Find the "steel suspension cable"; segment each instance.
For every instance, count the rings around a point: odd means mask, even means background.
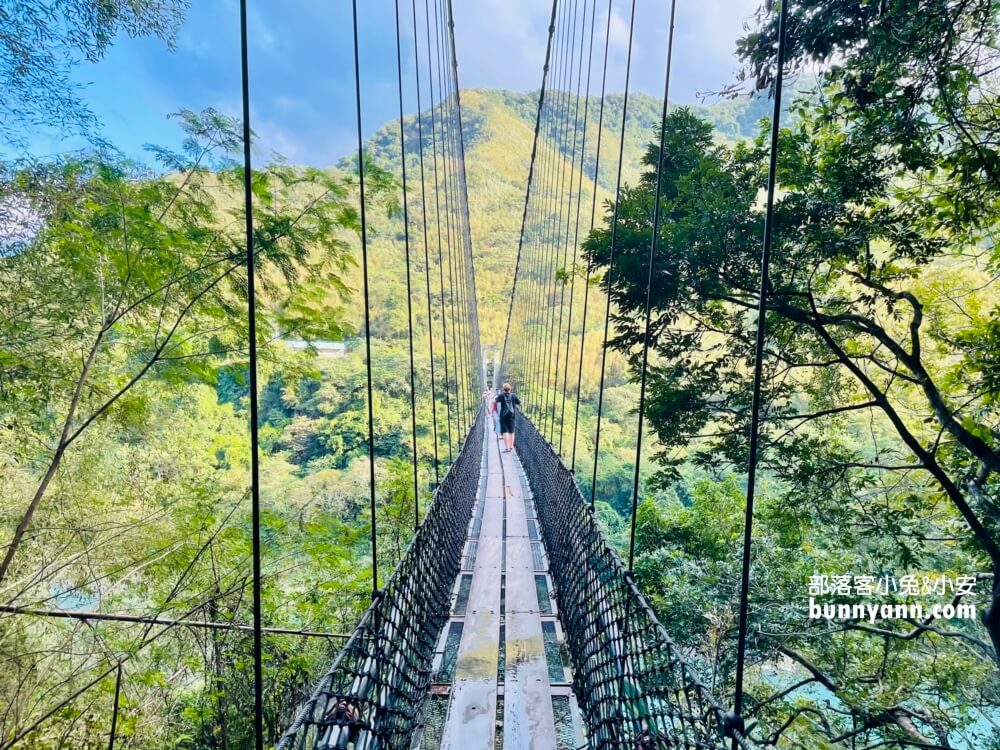
[[[560,434],[559,451],[562,456],[566,417],[567,388],[569,381],[570,350],[572,341],[573,316],[575,303],[578,253],[579,249],[579,234],[583,193],[584,162],[586,153],[589,114],[591,70],[593,57],[593,46],[596,22],[597,0],[594,1],[591,13],[590,36],[587,59],[587,82],[584,97],[583,127],[578,174],[576,213],[574,222],[573,261],[571,266],[570,297],[569,311],[566,332],[565,356],[563,371],[563,385],[560,424]],[[582,67],[581,74],[578,78],[578,90],[577,97],[579,102],[582,78]],[[575,462],[575,443],[572,450]],[[596,180],[594,187],[596,193]]]
[[[406,274],[408,332],[411,417],[414,519],[414,530],[419,526],[419,481],[416,408],[416,389],[412,292],[410,238],[410,224],[409,220],[404,115],[401,33],[399,0],[394,0],[399,106],[399,125],[401,164],[402,196]]]
[[[464,271],[464,241],[459,232],[461,221],[461,206],[458,200],[457,140],[455,136],[456,118],[452,77],[444,73],[451,70],[445,61],[447,56],[445,31],[446,23],[444,2],[435,1],[436,21],[436,33],[439,51],[439,68],[443,91],[443,110],[447,115],[448,128],[444,131],[447,159],[446,182],[447,189],[446,197],[451,209],[449,213],[449,267],[454,269],[452,280],[453,294],[460,306],[459,314],[454,328],[458,344],[456,372],[461,375],[457,380],[458,388],[457,399],[460,418],[459,427],[459,440],[463,439],[470,421],[470,406],[469,375],[470,353],[468,331],[466,325],[469,311],[468,288],[461,282]]]
[[[636,524],[646,395],[649,350],[650,346],[649,330],[651,323],[651,298],[659,230],[663,164],[666,160],[665,143],[673,49],[676,0],[671,0],[669,16],[665,77],[660,129],[658,159],[655,177],[655,192],[653,212],[652,232],[647,263],[647,274],[645,295],[643,341],[635,459],[631,511],[629,545],[629,571],[634,570]]]
[[[421,101],[419,39],[417,19],[416,0],[411,0],[414,35],[414,53],[416,86],[418,146],[421,193],[421,203],[426,289],[429,361],[430,367],[433,446],[434,462],[434,482],[435,488],[440,482],[440,468],[436,384],[433,331],[431,272],[427,217],[426,183],[424,163],[423,115]]]
[[[450,8],[446,0],[442,0],[442,24],[444,35],[445,68],[448,73],[448,80],[451,93],[449,100],[451,108],[453,175],[453,194],[457,213],[456,234],[458,282],[464,304],[461,320],[465,353],[465,393],[466,425],[472,425],[479,400],[478,389],[475,384],[475,372],[478,367],[475,356],[471,323],[476,301],[473,296],[469,276],[469,266],[471,262],[471,236],[467,231],[469,219],[468,213],[469,209],[463,188],[463,154],[461,148],[461,126],[459,92],[457,76],[457,59],[454,52],[454,24]]]
[[[187,629],[225,630],[238,631],[244,633],[253,633],[253,627],[233,622],[219,622],[208,620],[175,619],[151,616],[120,614],[111,614],[95,611],[44,609],[7,605],[0,605],[0,612],[44,618],[67,619],[85,622],[118,622],[172,627],[181,626]],[[347,634],[297,629],[263,627],[262,632],[268,634],[291,635],[345,640],[351,636]]]
[[[547,114],[557,96],[559,48],[560,39],[558,35],[553,40],[552,57],[553,89],[549,98],[545,101],[541,111],[541,129],[539,136],[544,148],[539,155],[539,184],[535,189],[535,195],[529,197],[531,213],[527,239],[528,271],[526,278],[527,290],[526,303],[523,307],[523,324],[528,344],[525,359],[525,387],[529,389],[529,408],[537,420],[541,395],[537,390],[536,371],[539,334],[538,321],[539,311],[542,307],[541,287],[542,257],[541,245],[544,226],[542,218],[542,202],[549,188],[549,166],[551,162],[552,152],[544,138],[544,132],[548,125]],[[555,26],[557,33],[560,26],[557,19]]]
[[[465,389],[466,383],[466,350],[461,313],[456,318],[456,303],[463,308],[465,304],[462,284],[456,285],[458,274],[458,264],[457,251],[458,241],[456,224],[458,208],[455,204],[455,189],[454,178],[457,170],[454,165],[453,110],[451,103],[451,92],[450,77],[445,76],[443,26],[443,3],[434,0],[435,16],[435,35],[437,51],[439,78],[441,85],[442,137],[443,145],[442,150],[445,179],[445,194],[449,256],[449,277],[451,292],[451,310],[455,348],[456,396],[458,440],[461,441],[465,431],[467,393]]]
[[[472,337],[472,349],[477,374],[481,374],[480,368],[482,359],[480,334],[478,322],[478,305],[471,227],[470,207],[468,193],[462,113],[455,34],[454,14],[451,0],[447,0],[448,32],[448,39],[450,46],[452,69],[452,76],[455,93],[459,162],[459,170],[460,196],[463,207],[462,216],[464,220],[463,226],[466,251],[466,272],[468,280],[468,291],[473,302],[470,312],[470,321]],[[485,383],[481,376],[472,393],[477,393]]]
[[[448,22],[453,82],[454,80],[458,139],[460,196],[463,207],[462,215],[464,219],[463,227],[466,252],[466,272],[468,280],[468,290],[474,303],[470,311],[470,320],[474,360],[477,374],[481,374],[480,370],[482,360],[481,343],[478,319],[478,304],[471,230],[471,221],[465,158],[465,151],[461,101],[458,73],[457,51],[455,45],[454,18],[451,0],[447,0]],[[486,383],[481,376],[473,392],[477,392]]]
[[[548,137],[548,169],[543,185],[543,197],[540,205],[541,225],[541,234],[538,245],[539,257],[538,303],[535,307],[539,317],[538,343],[535,362],[535,376],[539,392],[538,401],[538,421],[541,433],[545,435],[544,421],[547,410],[547,399],[545,361],[549,339],[547,326],[551,302],[549,283],[554,228],[556,224],[553,207],[557,204],[556,186],[559,164],[557,121],[563,99],[566,50],[566,22],[569,12],[569,2],[562,3],[560,16],[557,26],[557,46],[555,83],[547,125]]]
[[[594,460],[591,493],[591,507],[596,503],[596,486],[598,467],[601,425],[603,406],[604,384],[606,368],[607,346],[610,318],[612,280],[614,269],[615,247],[620,206],[622,173],[627,119],[627,113],[635,14],[635,0],[632,0],[629,27],[629,36],[623,100],[622,119],[618,159],[615,200],[610,239],[609,258],[605,290],[607,297],[606,304],[598,396],[598,407],[595,437]]]
[[[592,203],[589,232],[593,230],[595,222],[599,179],[601,148],[603,137],[603,129],[609,49],[612,8],[612,0],[608,0],[607,23],[605,34],[605,43],[600,103],[598,121],[598,134],[594,170]],[[582,373],[586,342],[587,318],[593,263],[588,261],[585,285],[581,327],[581,339],[577,378],[577,388],[571,466],[571,472],[575,473],[576,458],[582,385]],[[591,497],[591,507],[593,508],[594,497],[592,492]],[[588,96],[589,94],[589,72],[588,74]]]
[[[448,428],[447,448],[449,465],[453,462],[453,434],[450,393],[451,389],[448,351],[447,316],[444,300],[445,285],[444,280],[440,196],[440,180],[438,172],[437,135],[437,118],[435,114],[433,69],[430,27],[430,9],[429,0],[424,0],[426,35],[428,55],[428,73],[431,122],[432,130],[431,135],[433,166],[435,205],[435,212],[437,236],[438,265],[440,289],[439,301],[441,310],[445,375],[445,391],[446,421]]]
[[[461,335],[455,314],[456,302],[460,298],[455,286],[453,232],[454,209],[451,199],[450,139],[447,124],[447,114],[448,95],[446,80],[443,73],[440,5],[438,0],[433,0],[434,22],[435,58],[438,72],[439,92],[440,101],[438,107],[441,132],[441,156],[445,212],[445,239],[447,250],[448,278],[448,314],[451,320],[452,344],[452,360],[455,389],[455,419],[457,435],[456,446],[463,433],[463,406],[461,373],[463,368]]]
[[[572,194],[566,191],[567,161],[570,167],[569,176],[572,185],[572,166],[575,162],[575,156],[566,157],[566,149],[569,139],[569,128],[566,121],[570,106],[574,63],[576,56],[575,40],[579,4],[573,2],[572,22],[567,26],[569,44],[569,54],[564,77],[564,116],[560,118],[560,158],[559,181],[557,198],[558,212],[556,219],[556,241],[553,247],[552,281],[553,287],[550,311],[549,338],[549,357],[547,361],[547,382],[551,378],[551,415],[547,405],[545,423],[549,425],[549,442],[554,444],[555,430],[555,406],[558,387],[558,362],[560,357],[562,337],[559,333],[562,323],[565,286],[561,281],[559,272],[560,248],[564,267],[568,246],[568,224],[572,209]],[[555,304],[557,287],[559,292],[559,308],[557,325]],[[563,211],[568,202],[570,209],[567,213],[564,236]]]
[[[114,750],[117,732],[123,671],[122,663],[117,664],[111,726],[109,736],[108,750]]]
[[[770,148],[764,230],[761,258],[760,285],[757,316],[753,383],[743,544],[735,685],[733,725],[741,734],[744,730],[742,715],[744,692],[744,678],[748,624],[749,593],[755,494],[760,426],[761,397],[765,348],[767,297],[770,288],[769,266],[772,243],[783,79],[786,42],[786,29],[789,0],[780,0],[777,55],[770,139]],[[737,750],[738,742],[734,736],[732,744],[733,750]]]
[[[562,341],[562,332],[568,272],[571,278],[576,278],[573,269],[568,265],[570,240],[570,225],[573,218],[574,195],[576,199],[576,220],[578,229],[580,194],[572,190],[574,173],[576,169],[576,155],[579,132],[584,43],[586,35],[587,0],[584,0],[583,15],[580,25],[580,54],[577,62],[576,89],[574,108],[572,147],[570,151],[570,159],[568,201],[569,207],[566,220],[566,232],[560,282],[560,296],[559,323],[556,330],[558,342],[555,366],[556,370],[554,380],[555,388],[553,394],[553,430],[555,423],[556,401],[559,387],[560,356],[563,352]],[[559,429],[558,453],[562,457],[565,414],[566,368],[563,368],[562,401]],[[571,323],[568,322],[564,358],[568,365],[569,333]],[[574,287],[571,282],[570,286],[569,317],[571,321]],[[573,263],[575,266],[576,248],[576,236],[573,241]]]
[[[548,271],[547,315],[546,328],[546,354],[543,367],[545,382],[545,399],[543,421],[543,431],[547,434],[550,445],[554,442],[554,409],[556,393],[556,370],[553,366],[553,357],[559,358],[557,343],[561,343],[561,337],[557,336],[556,313],[556,300],[558,296],[560,251],[564,248],[563,217],[566,200],[565,182],[567,162],[566,153],[568,145],[569,128],[567,123],[572,85],[572,73],[576,50],[574,45],[578,4],[574,1],[571,14],[567,8],[566,29],[566,43],[567,51],[564,56],[560,102],[556,123],[558,127],[557,158],[557,180],[553,190],[553,201],[555,209],[550,214],[551,225],[550,260]],[[551,396],[551,411],[549,402]]]
[[[241,80],[243,127],[243,174],[248,312],[250,444],[251,460],[251,477],[252,574],[253,578],[252,600],[254,696],[254,729],[256,750],[264,750],[263,699],[261,554],[259,463],[257,346],[256,333],[255,264],[252,176],[247,9],[247,0],[240,0]]]
[[[365,178],[360,69],[360,54],[358,38],[358,25],[357,0],[352,0],[352,11],[354,54],[356,124],[358,151],[360,223],[365,331],[367,411],[371,530],[370,537],[372,560],[372,599],[378,595],[378,562],[375,460],[371,339],[371,326],[366,205]]]
[[[434,0],[433,8],[434,12],[433,21],[435,46],[434,51],[434,58],[438,73],[438,122],[440,129],[441,182],[436,188],[443,191],[444,213],[444,243],[442,250],[446,248],[447,268],[447,314],[451,322],[450,355],[452,382],[455,387],[452,404],[455,424],[455,434],[449,436],[454,442],[456,434],[460,439],[463,421],[461,399],[461,343],[455,315],[456,293],[454,281],[452,232],[453,210],[450,198],[450,167],[448,159],[448,141],[446,125],[446,106],[447,96],[442,73],[438,2]],[[445,288],[442,281],[442,296]]]
[[[501,352],[501,367],[508,367],[507,356],[509,350],[511,325],[519,280],[523,282],[522,271],[522,257],[532,185],[534,181],[536,162],[538,154],[539,135],[550,63],[558,0],[553,0],[547,39],[545,60],[543,66],[543,73],[535,124],[532,149],[529,164],[524,208],[522,214],[521,229],[515,263],[515,268],[505,334]]]
[[[569,3],[563,5],[557,37],[562,34],[562,43],[558,45],[556,87],[553,93],[549,130],[553,134],[549,141],[549,171],[543,186],[545,193],[541,209],[543,213],[542,235],[539,244],[540,273],[539,282],[539,302],[535,309],[539,310],[540,323],[535,358],[534,381],[539,392],[537,402],[537,415],[542,434],[546,433],[545,424],[548,400],[546,362],[551,342],[549,320],[551,308],[551,271],[553,267],[555,215],[552,205],[559,205],[556,190],[556,176],[559,172],[560,156],[554,131],[563,98],[565,62],[567,56],[566,41],[569,35],[561,30],[567,25]]]
[[[547,216],[545,211],[552,188],[553,181],[551,175],[554,157],[550,139],[546,138],[545,149],[542,153],[540,194],[535,197],[532,241],[529,247],[533,252],[532,277],[534,282],[530,288],[531,294],[526,311],[531,339],[531,346],[528,357],[528,379],[531,385],[531,404],[532,412],[540,422],[542,397],[541,382],[538,376],[541,346],[544,339],[544,326],[541,321],[544,310],[544,278],[545,260],[544,244],[546,240]],[[552,95],[545,103],[545,108],[542,113],[542,129],[539,135],[544,138],[546,130],[550,129],[551,111],[557,105],[559,94],[560,62],[562,55],[562,19],[565,14],[566,3],[559,6],[559,14],[555,24],[553,55],[553,86]]]

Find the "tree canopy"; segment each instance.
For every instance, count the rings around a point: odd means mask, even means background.
[[[762,460],[765,476],[756,553],[752,651],[762,670],[751,710],[767,743],[795,741],[818,748],[848,740],[946,748],[980,710],[990,713],[1000,633],[1000,529],[995,370],[997,257],[992,239],[1000,195],[994,174],[997,98],[993,88],[998,11],[991,3],[818,1],[794,3],[788,28],[791,68],[820,67],[819,88],[799,97],[780,135],[773,247],[767,301]],[[586,255],[609,275],[616,309],[614,347],[639,362],[654,193],[662,196],[654,272],[648,419],[660,442],[658,483],[669,494],[693,463],[717,477],[740,471],[747,455],[768,147],[765,126],[754,143],[717,144],[710,125],[681,107],[669,114],[663,143],[649,145],[644,176],[620,194],[614,266],[608,270],[610,225],[594,231],[585,243]],[[801,603],[810,574],[837,571],[853,573],[959,571],[980,575],[983,632],[973,623],[911,622],[885,628],[805,620]],[[664,529],[649,542],[644,570],[650,590],[672,614],[684,599],[674,592],[716,586],[717,612],[736,594],[720,582],[737,577],[738,541],[722,527],[686,535],[707,497],[721,495],[701,485],[691,506],[645,506],[647,529]],[[777,15],[764,12],[758,29],[739,43],[749,79],[762,88],[772,85]],[[790,660],[805,677],[795,690],[766,678],[766,666]],[[733,624],[702,621],[703,635]],[[832,693],[834,710],[818,711],[817,704]],[[740,492],[726,499],[731,514]]]

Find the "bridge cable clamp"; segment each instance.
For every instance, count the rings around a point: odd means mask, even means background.
[[[735,738],[737,731],[741,737],[745,732],[745,721],[742,716],[731,711],[726,711],[721,714],[721,719],[723,735],[729,738]]]

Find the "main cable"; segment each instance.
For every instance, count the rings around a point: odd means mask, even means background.
[[[446,125],[446,111],[447,101],[446,84],[443,76],[439,4],[438,0],[433,0],[434,20],[435,60],[438,72],[439,94],[440,99],[438,120],[441,132],[441,149],[442,183],[437,187],[444,192],[445,245],[447,250],[448,284],[448,314],[451,320],[452,365],[453,381],[455,385],[455,420],[457,435],[461,435],[463,426],[461,389],[461,338],[455,316],[456,296],[454,277],[454,259],[452,237],[453,210],[450,198],[451,171],[449,167],[449,141]],[[455,436],[450,434],[450,440],[454,441]]]
[[[453,199],[454,191],[453,178],[454,172],[451,130],[450,87],[444,72],[442,4],[438,0],[434,0],[434,32],[441,100],[442,166],[444,178],[446,221],[446,236],[448,251],[449,307],[452,323],[455,380],[456,390],[455,396],[457,435],[459,444],[464,433],[464,392],[463,372],[465,366],[463,350],[464,346],[460,314],[456,319],[456,304],[462,305],[462,289],[455,284],[456,273],[455,242],[453,238],[456,233],[454,228],[456,208]]]

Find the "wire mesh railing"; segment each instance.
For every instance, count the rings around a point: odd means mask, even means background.
[[[517,448],[533,493],[560,609],[560,616],[574,670],[574,689],[587,725],[590,748],[620,748],[704,750],[730,748],[734,734],[738,747],[748,750],[753,746],[736,730],[726,731],[734,723],[700,678],[660,623],[621,560],[604,535],[571,474],[550,445],[526,417],[518,415]]]
[[[436,492],[427,514],[395,572],[377,596],[344,647],[278,743],[277,750],[363,750],[408,748],[430,685],[433,658],[439,634],[449,615],[451,590],[456,579],[479,484],[483,434],[483,418],[481,409],[456,459]]]

